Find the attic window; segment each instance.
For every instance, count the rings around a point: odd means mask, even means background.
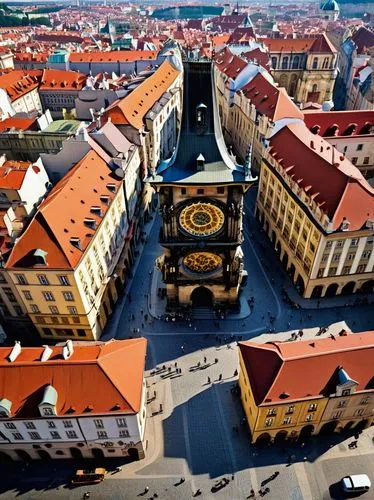
[[[96,221],[93,219],[89,218],[85,218],[84,221],[85,225],[92,229],[96,229]]]
[[[101,202],[102,202],[107,205],[109,205],[110,198],[108,197],[110,196],[102,195],[104,196],[100,196],[100,198]]]
[[[91,213],[92,213],[101,217],[102,215],[101,207],[97,206],[91,206]]]
[[[116,190],[116,185],[111,183],[108,183],[106,186],[108,190],[112,191],[110,192],[115,192]]]
[[[78,237],[74,237],[70,238],[70,243],[75,247],[81,250],[81,245],[80,238]]]

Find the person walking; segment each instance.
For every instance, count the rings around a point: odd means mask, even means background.
[[[233,375],[235,378],[238,374],[238,370],[236,368]]]
[[[222,374],[219,374],[218,380],[221,381],[222,379]]]
[[[208,375],[207,384],[210,384],[211,382],[211,380],[209,376]]]

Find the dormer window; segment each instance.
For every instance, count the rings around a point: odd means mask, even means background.
[[[75,247],[81,250],[81,247],[80,238],[76,237],[72,237],[71,239],[70,237],[70,243]]]
[[[338,382],[336,388],[336,395],[337,397],[342,396],[348,396],[354,393],[358,383],[349,377],[349,374],[342,368],[344,367],[339,367],[338,372]]]
[[[0,400],[0,418],[4,418],[12,416],[11,415],[11,410],[12,402],[5,398],[4,398]]]
[[[106,186],[108,190],[112,191],[110,192],[115,192],[116,190],[116,185],[112,183],[108,183]]]
[[[91,229],[96,229],[96,221],[93,219],[89,218],[85,218],[84,220],[84,224],[90,228]]]
[[[109,205],[110,200],[109,196],[103,195],[104,196],[100,196],[100,198],[101,202],[105,204],[105,205]]]
[[[44,392],[42,400],[38,406],[39,410],[41,416],[48,416],[57,415],[57,410],[56,408],[58,395],[56,389],[51,385],[47,385],[44,390]]]
[[[102,216],[102,214],[101,207],[97,206],[92,206],[90,212],[91,210],[91,213],[100,217]]]

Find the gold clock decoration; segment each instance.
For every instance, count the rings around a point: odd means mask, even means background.
[[[183,262],[184,267],[189,271],[200,274],[211,273],[217,270],[222,267],[222,258],[218,255],[213,253],[207,252],[194,252],[184,257]]]
[[[179,218],[179,222],[182,229],[190,235],[198,237],[208,237],[218,232],[222,229],[224,222],[224,214],[221,209],[211,203],[203,202],[196,202],[185,207],[181,212]]]

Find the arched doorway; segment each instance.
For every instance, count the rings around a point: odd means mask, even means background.
[[[81,450],[77,448],[72,447],[71,446],[70,451],[72,458],[76,459],[80,459],[84,457],[83,456]]]
[[[326,290],[325,297],[334,297],[336,294],[338,288],[338,284],[334,283],[333,283],[329,285]]]
[[[311,298],[320,298],[322,293],[323,287],[322,285],[318,285],[314,287],[311,296]]]
[[[287,270],[288,264],[288,253],[287,255],[286,251],[282,259],[282,264],[284,269]]]
[[[314,431],[314,425],[309,424],[309,425],[304,426],[301,430],[299,436],[299,441],[302,442],[309,440]]]
[[[365,420],[361,420],[356,426],[354,426],[353,430],[359,432],[366,428],[369,422],[367,419],[363,419]]]
[[[105,458],[104,457],[104,453],[102,449],[97,448],[93,448],[92,450],[92,454],[94,458],[99,459]]]
[[[326,423],[323,425],[322,426],[319,432],[320,435],[330,435],[334,433],[339,422],[336,419],[335,421],[331,421]]]
[[[18,449],[15,450],[15,451],[20,459],[24,461],[27,461],[31,460],[31,456],[26,451]]]
[[[51,458],[50,454],[47,451],[43,450],[37,450],[37,454],[38,454],[41,460],[50,460]]]
[[[11,457],[6,453],[4,452],[0,452],[0,464],[2,464],[9,463],[13,461]]]
[[[344,286],[341,291],[341,295],[347,295],[352,294],[355,286],[355,282],[351,281],[352,282],[349,282],[345,285]]]
[[[263,447],[269,445],[271,441],[271,437],[269,433],[262,433],[256,440],[256,446]]]
[[[295,286],[300,295],[304,295],[303,294],[305,290],[305,287],[303,278],[299,275],[297,278]]]
[[[191,299],[192,307],[207,307],[211,308],[213,305],[213,293],[207,288],[203,286],[202,286],[195,288],[191,294],[190,301]]]
[[[363,283],[360,289],[361,292],[364,293],[373,293],[374,289],[374,280],[370,280],[364,283]]]
[[[137,448],[129,448],[128,452],[128,456],[132,459],[135,460],[139,460],[139,453]]]
[[[350,421],[346,423],[344,427],[343,431],[346,432],[351,430],[354,423],[354,421]]]
[[[288,432],[284,430],[282,430],[277,433],[274,439],[274,443],[277,444],[284,444],[285,440],[286,441],[288,434]]]

